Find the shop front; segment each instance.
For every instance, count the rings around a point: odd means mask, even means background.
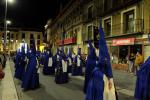
[[[140,52],[142,54],[143,49],[142,51],[143,46],[142,44],[142,40],[139,40],[135,38],[119,38],[121,39],[116,39],[112,40],[112,44],[110,48],[111,52],[111,59],[112,67],[115,69],[127,71],[128,69],[128,60],[131,53],[133,53],[135,56],[137,52]]]

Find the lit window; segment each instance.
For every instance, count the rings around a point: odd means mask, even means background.
[[[124,14],[124,22],[125,20],[124,24],[125,28],[124,26],[125,31],[124,29],[125,32],[123,33],[130,33],[134,32],[134,10],[131,11]]]
[[[110,36],[111,34],[111,18],[104,20],[104,26],[105,36]]]
[[[93,36],[92,37],[93,29],[91,24],[89,27],[88,25],[88,40],[91,40]]]

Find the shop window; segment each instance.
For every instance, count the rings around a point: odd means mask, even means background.
[[[91,25],[89,26],[88,27],[88,40],[92,40],[92,39],[93,35],[92,37],[93,31],[93,26]]]
[[[134,32],[134,26],[135,28],[134,23],[134,10],[130,11],[124,14],[124,23],[125,29],[125,33],[130,33]]]
[[[111,34],[111,18],[104,20],[104,26],[105,36],[110,36]]]
[[[130,53],[132,53],[136,55],[136,54],[138,51],[141,55],[142,53],[142,45],[140,44],[134,44],[136,45],[130,46]]]
[[[128,46],[120,46],[119,49],[119,63],[127,63],[128,50]]]

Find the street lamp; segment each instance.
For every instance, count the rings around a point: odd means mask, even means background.
[[[7,21],[7,6],[9,2],[10,4],[14,3],[14,0],[5,0],[5,13],[4,22],[4,26],[5,30],[3,31],[5,31],[4,40],[4,45],[3,49],[5,52],[6,54],[6,47],[7,33],[7,25],[12,23],[10,22],[12,21]]]

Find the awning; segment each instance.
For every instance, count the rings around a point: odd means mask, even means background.
[[[112,41],[112,45],[115,46],[128,45],[134,45],[135,39],[136,38],[121,38],[119,39],[115,39]]]

